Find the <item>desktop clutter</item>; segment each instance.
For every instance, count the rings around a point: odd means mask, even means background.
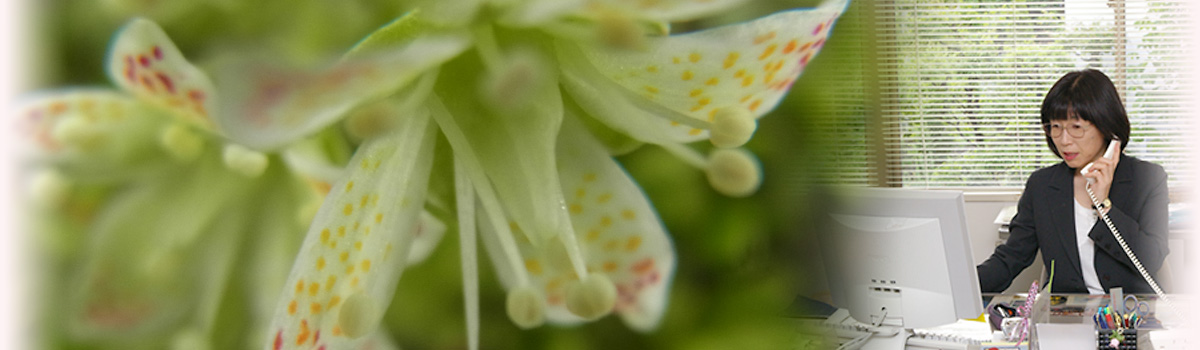
[[[1065,298],[1058,296],[1050,297],[1046,291],[1039,292],[1035,281],[1028,297],[1008,302],[994,302],[987,307],[988,322],[993,332],[993,342],[984,342],[980,349],[1039,349],[1037,328],[1031,325],[1045,323],[1049,314],[1054,314],[1058,317],[1085,316],[1084,308],[1072,305],[1063,305],[1052,310],[1049,305],[1055,301],[1044,302],[1042,296],[1046,299]],[[1095,312],[1090,315],[1094,328],[1091,339],[1095,339],[1094,345],[1097,350],[1116,350],[1139,349],[1139,331],[1143,331],[1163,328],[1162,323],[1156,318],[1150,303],[1133,295],[1123,295],[1122,288],[1113,288],[1107,298],[1109,304],[1094,308]]]
[[[1137,349],[1137,330],[1143,328],[1162,328],[1154,316],[1148,303],[1140,300],[1134,295],[1121,296],[1121,288],[1114,288],[1112,292],[1112,300],[1108,306],[1100,307],[1092,317],[1097,333],[1097,349]]]
[[[981,349],[1037,349],[1036,343],[1037,339],[1035,323],[1044,322],[1047,316],[1048,302],[1050,295],[1049,291],[1039,290],[1037,281],[1033,281],[1026,298],[1010,304],[1002,302],[992,304],[987,309],[988,322],[993,332],[993,341],[981,343]]]

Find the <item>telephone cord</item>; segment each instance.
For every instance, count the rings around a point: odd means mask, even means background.
[[[1121,247],[1132,262],[1138,271],[1151,287],[1160,300],[1166,301],[1169,309],[1174,310],[1174,305],[1164,292],[1143,266],[1139,259],[1136,257],[1106,213],[1102,209],[1100,201],[1097,199],[1091,188],[1090,180],[1085,186],[1086,191],[1099,215]]]

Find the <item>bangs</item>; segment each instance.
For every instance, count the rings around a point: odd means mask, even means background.
[[[1042,123],[1047,123],[1051,121],[1059,121],[1075,119],[1080,119],[1095,124],[1096,122],[1097,106],[1100,102],[1095,100],[1096,96],[1087,96],[1085,89],[1062,89],[1058,98],[1045,100],[1040,112]]]
[[[1059,121],[1071,119],[1073,117],[1079,117],[1073,106],[1073,102],[1065,98],[1058,98],[1060,99],[1046,100],[1041,109],[1041,120],[1043,124],[1051,121]]]

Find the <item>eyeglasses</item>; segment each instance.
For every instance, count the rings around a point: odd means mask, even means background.
[[[1067,123],[1067,124],[1056,122],[1042,124],[1044,131],[1053,138],[1057,138],[1060,137],[1065,129],[1070,136],[1078,138],[1083,136],[1090,127],[1088,124],[1080,123]]]

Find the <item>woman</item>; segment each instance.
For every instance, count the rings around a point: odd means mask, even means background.
[[[1130,126],[1127,115],[1112,81],[1100,71],[1087,69],[1068,73],[1056,82],[1047,94],[1041,108],[1041,118],[1048,146],[1063,162],[1035,171],[1029,178],[1018,204],[1018,211],[1010,225],[1010,238],[977,268],[982,292],[1003,292],[1020,272],[1030,265],[1040,248],[1045,268],[1054,267],[1053,291],[1057,293],[1079,293],[1104,294],[1109,288],[1122,287],[1126,293],[1154,293],[1098,215],[1087,190],[1088,182],[1097,200],[1106,204],[1103,209],[1147,271],[1154,275],[1161,266],[1168,252],[1168,198],[1167,175],[1161,166],[1128,156],[1115,149],[1112,159],[1102,157],[1111,141],[1116,138],[1122,151],[1130,138]],[[1094,163],[1085,175],[1080,172],[1088,163]]]

